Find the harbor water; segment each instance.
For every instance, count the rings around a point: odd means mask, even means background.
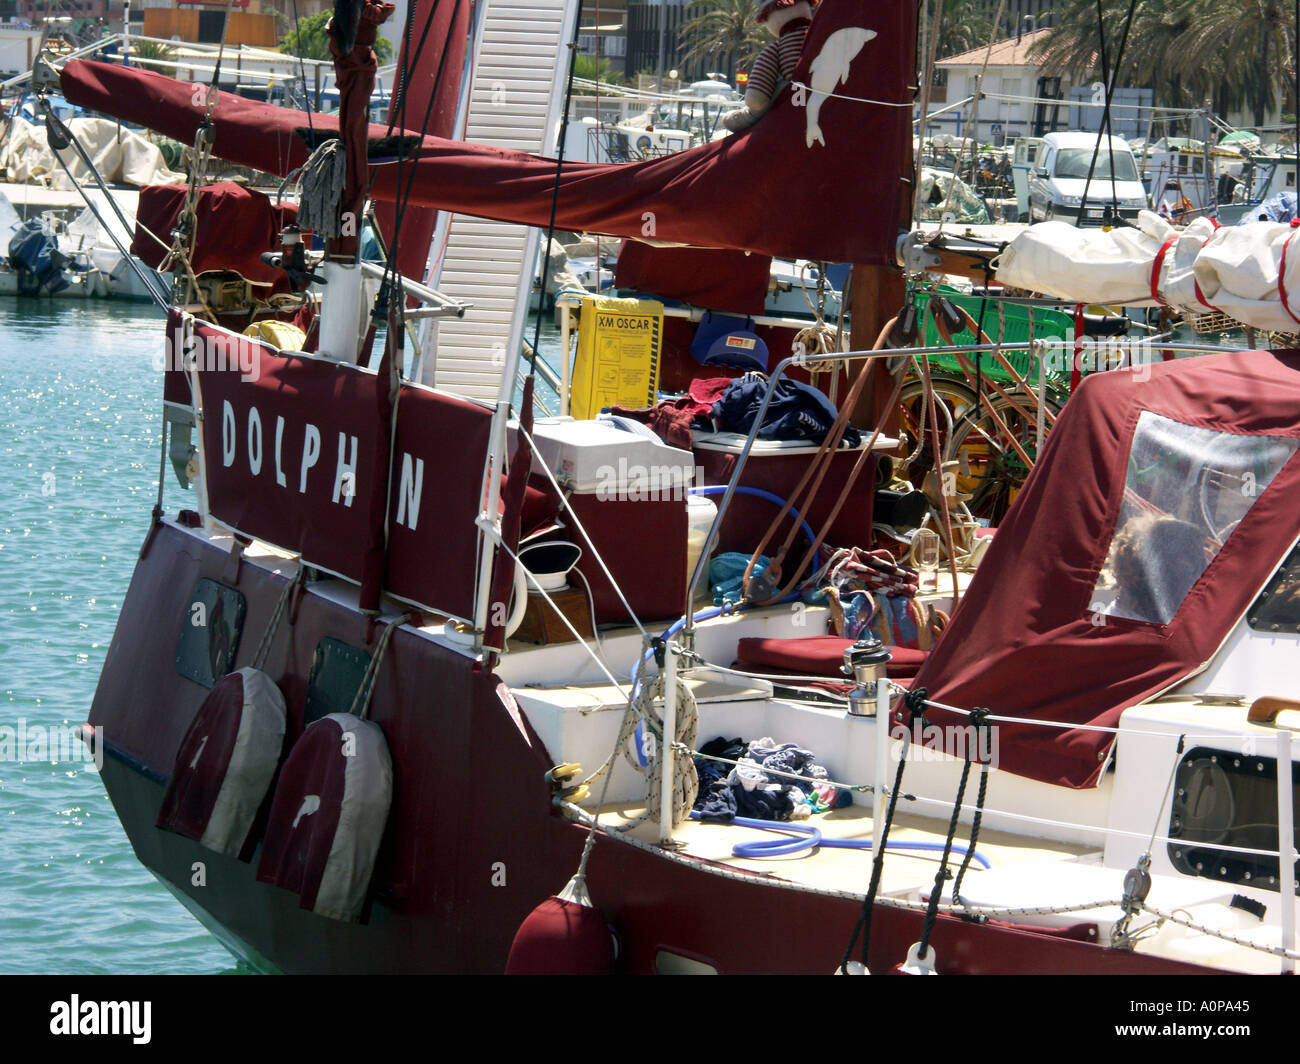
[[[0,903],[0,974],[220,973],[241,970],[232,957],[137,860],[92,764],[75,745],[52,740],[85,721],[157,492],[161,414],[162,313],[148,305],[108,301],[10,299],[0,302],[0,463],[4,476],[4,501],[0,508]],[[167,509],[190,504],[168,468]],[[554,329],[546,328],[543,352],[554,353]]]
[[[0,514],[0,729],[0,782],[0,973],[213,973],[238,970],[233,957],[138,863],[92,763],[49,738],[85,721],[156,494],[161,423],[160,374],[153,364],[162,342],[162,314],[149,305],[102,301],[9,299],[0,303],[0,459],[5,488]]]

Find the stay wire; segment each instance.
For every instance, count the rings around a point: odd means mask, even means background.
[[[398,193],[395,205],[392,237],[389,243],[389,253],[383,286],[379,298],[383,298],[383,290],[394,285],[397,275],[397,259],[396,254],[401,229],[418,169],[412,159],[404,187],[402,181],[405,153],[399,153],[397,177]],[[450,47],[444,47],[433,80],[433,84],[418,133],[421,138],[425,135],[440,88]],[[463,0],[457,0],[450,19],[454,25]],[[432,11],[425,29],[425,35],[432,22]],[[374,174],[372,169],[372,183]]]
[[[554,234],[569,119],[569,115],[578,50],[578,41],[584,4],[580,0],[574,21],[573,34],[568,46],[569,50],[569,65],[557,153],[551,205],[545,244],[541,257],[541,273],[540,292],[532,346],[529,358],[529,374],[535,373],[549,275],[548,266],[550,249]],[[597,260],[597,276],[599,277],[600,264]],[[597,83],[599,83],[599,71],[597,71]]]
[[[307,81],[305,62],[302,52],[302,41],[297,0],[292,0],[292,6],[294,22],[294,28],[303,92],[303,108],[307,121],[309,131],[313,145],[315,141],[312,112],[314,106],[319,106],[320,100],[313,100]]]
[[[1102,63],[1103,79],[1106,89],[1103,106],[1103,114],[1099,127],[1097,139],[1076,216],[1076,226],[1083,227],[1088,195],[1102,143],[1103,136],[1107,137],[1107,146],[1112,185],[1112,209],[1118,211],[1114,174],[1114,160],[1110,153],[1109,140],[1111,133],[1111,104],[1136,6],[1136,0],[1130,1],[1113,70],[1109,64],[1105,46],[1105,28],[1103,19],[1102,0],[1097,0],[1099,25],[1099,52]]]

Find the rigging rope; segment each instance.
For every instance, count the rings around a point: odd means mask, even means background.
[[[953,178],[950,182],[941,213],[937,234],[941,234],[945,220],[948,216],[951,200],[964,154],[971,135],[971,128],[980,97],[983,83],[993,48],[1000,30],[1001,22],[1006,0],[1000,0],[982,65],[976,81],[975,91],[971,99],[971,108],[967,121],[967,130],[953,167]],[[942,9],[942,3],[936,0],[938,9]],[[919,191],[919,178],[916,186]]]
[[[862,909],[842,958],[839,970],[841,974],[849,974],[848,966],[860,934],[862,939],[861,962],[864,969],[868,966],[868,961],[872,916],[881,878],[889,833],[892,826],[906,766],[913,728],[916,721],[924,718],[928,690],[921,686],[904,694],[904,702],[910,716],[900,753],[893,786],[890,792],[883,826],[878,831],[872,830],[878,845],[873,845],[873,865],[868,890],[863,899]],[[876,780],[878,786],[883,781]]]
[[[350,708],[349,713],[363,720],[368,719],[376,679],[385,653],[395,629],[419,615],[408,613],[404,613],[386,625],[367,666]]]
[[[539,346],[542,317],[545,311],[545,301],[550,272],[547,266],[549,259],[551,242],[554,235],[561,179],[566,146],[569,117],[578,50],[578,42],[583,4],[580,0],[573,27],[572,40],[568,42],[569,62],[563,110],[560,127],[550,213],[546,235],[545,249],[541,257],[542,269],[538,307],[530,358],[530,374],[535,372]],[[597,287],[599,292],[600,262],[598,255],[596,267]],[[600,76],[597,69],[597,83]]]
[[[282,591],[257,649],[251,662],[251,668],[264,670],[265,663],[287,605],[295,589],[305,584],[307,567],[299,557],[297,573],[286,584]]]
[[[300,169],[300,184],[301,190],[298,217],[298,224],[302,229],[311,230],[326,239],[337,237],[341,232],[339,208],[346,181],[346,149],[341,139],[333,138],[319,145]]]
[[[1099,49],[1106,89],[1102,119],[1099,125],[1098,135],[1076,217],[1076,225],[1082,228],[1087,200],[1087,192],[1091,185],[1104,134],[1109,139],[1112,134],[1110,113],[1112,100],[1136,6],[1136,0],[1130,0],[1118,52],[1113,70],[1109,68],[1108,59],[1105,47],[1105,33],[1102,18],[1102,0],[1097,0],[1098,6]],[[1117,211],[1117,198],[1115,186],[1114,163],[1107,139],[1107,148],[1112,187],[1112,209]]]
[[[952,894],[954,904],[962,904],[960,893],[961,886],[978,842],[987,795],[987,789],[991,764],[991,728],[988,722],[988,710],[978,708],[973,710],[970,719],[975,730],[975,749],[984,753],[969,846],[955,879]]]

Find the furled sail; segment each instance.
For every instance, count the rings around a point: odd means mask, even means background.
[[[750,130],[666,157],[630,164],[563,163],[557,183],[555,160],[432,137],[423,138],[410,204],[542,227],[554,220],[557,227],[673,244],[732,249],[821,260],[884,264],[893,260],[911,131],[916,6],[908,0],[824,0],[815,16],[791,84],[782,89],[770,110]],[[145,70],[74,60],[62,69],[63,92],[73,103],[147,126],[190,143],[205,111],[194,103],[194,87]],[[296,131],[307,124],[302,113],[223,94],[213,115],[217,156],[283,176],[306,160],[308,148]],[[372,194],[387,201],[396,198],[396,166],[377,166]],[[312,116],[317,129],[338,128],[328,116]],[[381,137],[387,130],[372,125],[371,136]]]
[[[1081,229],[1056,220],[1033,225],[1015,238],[995,263],[997,280],[1006,285],[1078,302],[1146,306],[1167,305],[1191,316],[1221,312],[1249,327],[1286,333],[1300,332],[1300,247],[1295,246],[1298,229],[1285,223],[1257,221],[1235,226],[1221,226],[1210,218],[1200,218],[1180,230],[1150,211],[1142,211],[1135,227],[1119,227],[1111,230]]]

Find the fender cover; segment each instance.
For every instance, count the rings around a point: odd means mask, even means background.
[[[393,781],[391,757],[381,727],[350,714],[334,713],[310,724],[295,744],[284,764],[274,795],[256,879],[298,893],[301,908],[339,921],[358,922],[363,912],[392,797]]]
[[[275,682],[263,671],[246,667],[221,677],[201,705],[179,747],[156,822],[158,827],[194,840],[210,850],[247,860],[254,824],[272,784],[284,744],[287,707]]]

